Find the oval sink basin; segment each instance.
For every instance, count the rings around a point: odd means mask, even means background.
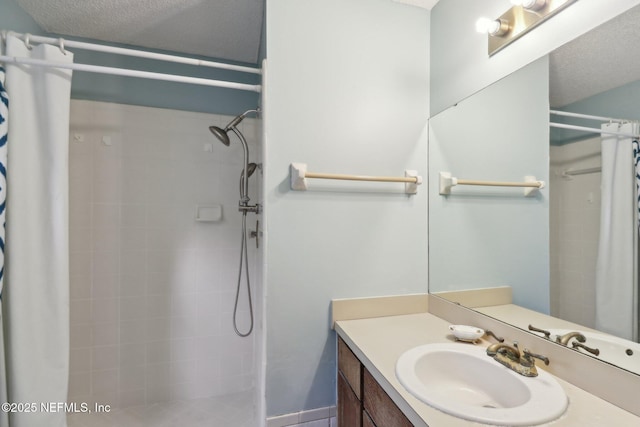
[[[444,412],[461,418],[486,424],[515,426],[540,424],[556,419],[565,412],[568,402],[566,394],[558,382],[549,374],[539,369],[538,377],[524,377],[500,364],[487,355],[484,348],[460,343],[422,345],[409,350],[401,355],[396,364],[396,375],[401,384],[414,396],[425,403]]]

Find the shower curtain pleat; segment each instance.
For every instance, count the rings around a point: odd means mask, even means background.
[[[640,239],[640,140],[634,137],[633,144],[633,160],[635,176],[634,180],[636,192],[633,194],[635,198],[634,208],[635,218],[634,224],[636,225],[635,244],[636,253],[635,264],[635,274],[633,286],[633,327],[632,334],[633,340],[637,342],[640,338],[640,317],[637,310],[640,309],[640,278],[638,271],[640,268]],[[635,124],[634,127],[636,133],[640,132],[640,125]]]
[[[6,64],[6,89],[11,97],[11,111],[9,117],[9,144],[8,148],[5,280],[2,302],[8,402],[63,403],[67,400],[69,369],[69,264],[68,219],[68,144],[71,71],[22,65]],[[6,55],[72,63],[73,55],[56,46],[40,45],[29,49],[21,40],[9,35],[6,44]],[[9,413],[9,427],[66,427],[66,416],[64,412],[46,412],[39,409],[33,413]]]
[[[6,198],[6,176],[7,154],[8,128],[8,114],[9,100],[8,95],[4,87],[5,81],[5,72],[4,68],[0,66],[0,302],[1,302],[4,279],[5,216]],[[0,402],[5,402],[8,400],[6,392],[6,375],[4,351],[4,339],[2,331],[2,327],[3,317],[1,304],[0,305]],[[8,414],[0,410],[0,426],[8,426]],[[0,54],[2,54],[2,46],[0,46]]]
[[[632,139],[627,137],[602,135],[602,190],[600,232],[596,270],[596,328],[620,337],[633,340],[637,315],[634,311],[634,298],[637,294],[637,246],[638,242],[637,223],[637,196]],[[604,124],[601,129],[638,134],[638,126],[634,123],[620,124]]]

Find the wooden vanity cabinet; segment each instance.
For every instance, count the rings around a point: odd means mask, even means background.
[[[369,416],[366,412],[363,412],[363,422],[362,426],[365,427],[376,427],[375,425]]]
[[[362,427],[362,371],[363,367],[358,359],[340,337],[338,337],[338,393],[337,416],[339,427]]]
[[[338,377],[338,397],[337,414],[338,426],[345,426],[362,427],[362,404],[348,384],[343,375],[339,372]]]
[[[337,409],[338,427],[414,427],[411,423],[357,358],[342,339],[338,336],[338,398]]]
[[[406,417],[368,371],[364,368],[363,377],[364,390],[363,393],[363,405],[365,413],[369,415],[374,426],[385,427],[413,427],[413,425]]]

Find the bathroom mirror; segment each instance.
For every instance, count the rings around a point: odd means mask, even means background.
[[[566,129],[550,128],[550,121],[573,126],[599,128],[608,121],[550,115],[550,109],[640,121],[640,62],[629,47],[640,44],[640,7],[636,7],[431,118],[429,141],[429,292],[461,302],[481,312],[527,330],[529,324],[560,333],[572,330],[597,333],[597,328],[614,342],[630,349],[637,338],[637,289],[637,273],[627,281],[627,293],[635,298],[635,313],[631,313],[627,330],[618,332],[607,327],[599,328],[596,306],[598,292],[609,294],[610,290],[596,291],[596,283],[601,201],[601,138],[600,134]],[[526,197],[522,188],[467,186],[454,186],[450,195],[439,195],[440,172],[448,172],[459,180],[524,181],[527,175],[546,182],[545,188]],[[477,293],[468,298],[461,297],[460,291],[494,288],[498,297],[524,308],[525,316],[514,316],[504,307],[493,307],[480,301]],[[640,374],[640,351],[619,359],[600,359]],[[630,250],[637,271],[638,250],[631,246]],[[631,214],[628,234],[638,233]]]

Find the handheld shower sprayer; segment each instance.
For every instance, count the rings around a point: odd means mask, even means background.
[[[247,193],[244,192],[245,185],[243,184],[247,181],[245,181],[245,168],[241,173],[239,184],[241,198],[247,194]],[[257,168],[261,167],[255,163],[252,162],[247,165],[247,178],[251,177]]]
[[[250,335],[253,329],[254,323],[249,273],[247,243],[246,217],[248,212],[260,213],[260,204],[250,205],[249,203],[250,199],[248,195],[248,179],[260,166],[255,163],[249,163],[249,153],[247,143],[242,133],[238,130],[237,125],[241,123],[248,114],[253,113],[259,114],[259,109],[248,110],[234,118],[223,128],[216,126],[210,126],[209,129],[225,146],[230,146],[230,139],[228,133],[230,130],[236,135],[242,144],[244,156],[244,167],[241,174],[240,181],[240,193],[239,210],[242,214],[242,231],[240,261],[236,294],[233,315],[233,323],[236,334],[242,337],[246,337]],[[248,331],[243,333],[238,329],[237,320],[237,313],[243,267],[243,263],[245,271],[250,318],[250,325]]]

